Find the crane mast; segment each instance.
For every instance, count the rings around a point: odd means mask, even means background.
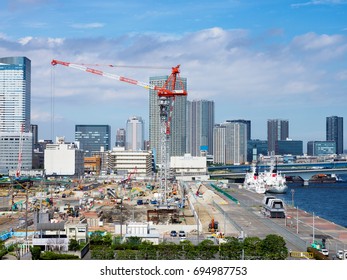
[[[161,151],[160,159],[161,167],[159,172],[160,188],[162,195],[162,203],[165,203],[167,196],[167,180],[169,168],[169,161],[170,157],[169,152],[170,151],[169,147],[171,130],[170,128],[173,110],[174,101],[176,96],[187,96],[187,92],[184,87],[179,75],[180,71],[179,70],[180,64],[172,68],[171,74],[166,81],[163,86],[158,86],[150,84],[114,74],[109,73],[88,67],[84,64],[78,64],[56,60],[52,60],[50,65],[62,65],[93,74],[116,80],[156,91],[159,101],[160,131],[160,153]]]

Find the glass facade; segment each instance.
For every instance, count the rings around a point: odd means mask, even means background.
[[[75,141],[78,141],[80,144],[80,149],[84,151],[84,155],[88,157],[92,156],[94,152],[100,152],[101,146],[106,151],[110,150],[111,146],[110,147],[111,135],[111,129],[109,125],[75,125]]]
[[[213,154],[213,138],[214,116],[214,102],[205,100],[195,100],[191,101],[187,101],[187,152],[194,156],[200,156],[200,150],[207,150],[208,154],[211,155]]]
[[[326,118],[326,140],[329,141],[335,141],[336,145],[336,153],[339,154],[343,154],[343,117],[332,116]]]
[[[265,155],[269,154],[268,153],[268,142],[265,140],[260,140],[254,139],[256,140],[248,140],[247,143],[247,160],[248,162],[257,161],[257,159],[260,154]]]
[[[307,144],[307,154],[311,156],[318,156],[331,155],[336,154],[336,145],[335,141],[309,141]]]
[[[21,170],[32,170],[32,134],[30,130],[31,104],[31,61],[25,57],[5,57],[0,59],[0,173],[7,174],[11,171],[16,170],[20,167]],[[19,159],[21,156],[21,163]]]
[[[25,133],[30,131],[31,101],[31,61],[25,57],[6,57],[0,59],[0,132],[21,132],[22,125]]]
[[[295,155],[303,155],[303,141],[299,140],[283,140],[285,141],[280,140],[278,141],[276,141],[276,155],[288,155],[286,154]]]

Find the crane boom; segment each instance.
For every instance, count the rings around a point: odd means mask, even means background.
[[[167,83],[170,83],[170,89],[166,88],[167,85],[164,85],[164,87],[159,87],[145,82],[139,81],[129,78],[106,72],[85,66],[86,65],[62,61],[53,59],[50,63],[54,66],[59,64],[65,66],[90,73],[106,77],[112,79],[124,82],[142,87],[148,89],[156,90],[159,97],[171,97],[179,95],[187,95],[187,92],[183,89],[175,89],[175,85],[177,78],[176,78],[179,73],[179,69],[180,65],[175,66],[177,67],[172,67],[172,73],[169,78]]]

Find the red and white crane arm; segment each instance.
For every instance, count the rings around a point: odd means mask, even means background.
[[[52,60],[51,64],[54,66],[58,64],[76,69],[90,73],[106,77],[112,79],[124,82],[142,87],[148,89],[158,90],[159,88],[155,86],[150,84],[125,77],[114,74],[109,73],[99,70],[88,67],[81,64],[78,64],[67,62],[56,60]]]
[[[85,66],[87,65],[56,60],[52,60],[50,64],[54,66],[58,64],[79,70],[98,75],[106,77],[112,79],[124,82],[142,87],[147,89],[151,89],[157,91],[159,97],[168,97],[181,96],[185,96],[188,94],[181,84],[182,89],[176,89],[176,83],[177,77],[179,74],[179,69],[180,65],[175,66],[177,67],[172,67],[172,72],[164,87],[159,87],[145,82],[139,81],[129,78],[106,72],[92,68]],[[169,85],[171,87],[168,89]],[[111,66],[113,65],[108,65]]]

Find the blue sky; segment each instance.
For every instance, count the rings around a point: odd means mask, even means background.
[[[39,139],[50,139],[52,135],[66,136],[66,140],[74,140],[74,124],[110,124],[114,135],[117,128],[124,127],[127,119],[134,115],[141,116],[148,125],[148,92],[144,89],[61,66],[51,67],[50,60],[55,59],[72,62],[93,64],[140,65],[154,67],[169,67],[166,69],[112,68],[97,68],[105,71],[147,82],[150,76],[170,74],[170,66],[181,64],[181,76],[188,78],[188,100],[205,99],[215,101],[216,123],[231,119],[246,118],[252,121],[252,138],[266,139],[266,120],[274,118],[289,119],[291,139],[304,140],[304,147],[309,140],[325,140],[325,117],[334,115],[346,117],[347,91],[347,0],[271,0],[157,1],[151,0],[133,1],[101,0],[97,1],[81,0],[70,1],[54,0],[5,0],[0,11],[0,56],[27,56],[32,62],[32,123],[39,124]],[[54,127],[51,121],[52,111],[54,111]],[[54,110],[52,108],[52,94],[54,94]]]

